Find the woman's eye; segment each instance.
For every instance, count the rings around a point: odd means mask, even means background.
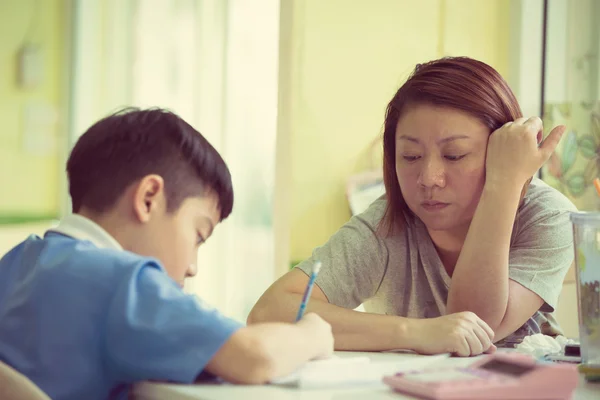
[[[404,155],[403,158],[404,160],[409,162],[413,162],[419,159],[420,157],[421,156]]]
[[[450,161],[457,161],[465,157],[465,155],[446,155],[445,158]]]
[[[203,237],[201,236],[203,235],[198,234],[197,237],[197,246],[201,245],[205,241]]]

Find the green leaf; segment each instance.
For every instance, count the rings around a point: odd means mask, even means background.
[[[577,152],[577,134],[573,131],[569,131],[566,136],[564,146],[562,152],[562,168],[563,176],[571,168],[575,161]]]
[[[582,108],[589,111],[593,110],[594,104],[594,102],[588,102],[582,101],[581,104]]]
[[[572,105],[571,103],[561,103],[563,104],[558,104],[557,108],[561,115],[565,118],[570,118],[571,115]]]
[[[585,180],[583,174],[576,174],[569,178],[567,182],[567,185],[571,194],[576,197],[580,196],[584,192],[586,187],[585,182]]]
[[[588,162],[584,170],[584,180],[586,185],[588,185],[592,184],[592,183],[595,178],[600,176],[600,169],[598,164],[599,160],[597,156],[595,158],[589,161]]]
[[[591,135],[585,135],[579,139],[578,145],[580,151],[585,158],[591,159],[595,157],[597,153],[598,147],[594,139]]]
[[[592,113],[591,116],[591,128],[592,132],[591,133],[597,142],[600,142],[600,116],[596,113]]]

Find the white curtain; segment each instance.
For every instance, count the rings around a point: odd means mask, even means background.
[[[100,116],[124,105],[167,107],[176,112],[198,129],[221,153],[229,165],[234,180],[235,202],[233,213],[199,251],[199,275],[186,284],[186,290],[198,295],[230,316],[243,322],[254,303],[275,277],[274,255],[276,239],[273,233],[273,206],[277,125],[279,42],[279,0],[120,0],[78,0],[77,5],[73,63],[75,71],[71,130],[73,139]]]

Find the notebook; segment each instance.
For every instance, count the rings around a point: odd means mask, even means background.
[[[382,385],[382,380],[385,375],[389,375],[399,372],[420,369],[450,356],[447,354],[433,356],[421,357],[400,358],[396,361],[371,361],[368,356],[350,357],[341,357],[335,356],[330,359],[310,361],[289,375],[272,380],[270,384],[309,389],[357,386]]]

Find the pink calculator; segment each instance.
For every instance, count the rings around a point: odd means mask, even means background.
[[[529,399],[559,400],[570,399],[579,381],[578,373],[576,365],[571,364],[537,363],[535,359],[529,356],[517,353],[497,353],[490,355],[484,356],[468,367],[460,368],[430,368],[418,371],[412,371],[384,377],[384,382],[396,391],[428,399],[445,400],[472,400],[479,399],[502,400]]]

